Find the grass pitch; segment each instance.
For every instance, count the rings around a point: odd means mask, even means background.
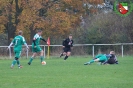
[[[56,58],[46,59],[47,65],[44,66],[40,64],[40,59],[34,59],[32,64],[29,66],[27,63],[29,59],[21,58],[20,61],[23,66],[22,70],[18,68],[17,65],[13,68],[15,69],[10,69],[10,65],[12,61],[13,60],[0,60],[0,88],[132,88],[133,86],[133,56],[124,56],[124,58],[118,57],[119,61],[119,65],[99,65],[96,63],[91,64],[93,65],[85,66],[83,65],[85,62],[91,59],[91,57],[70,57],[65,61],[63,61],[63,59],[55,57]]]

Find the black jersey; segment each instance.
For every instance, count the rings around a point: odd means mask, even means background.
[[[109,59],[105,62],[103,63],[105,64],[116,64],[114,63],[118,64],[117,58],[114,54],[110,54],[105,56]]]
[[[64,40],[62,44],[64,46],[66,47],[64,48],[69,48],[73,47],[73,40],[71,40],[68,38]]]

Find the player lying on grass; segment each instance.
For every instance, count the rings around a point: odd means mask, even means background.
[[[89,62],[84,63],[84,65],[90,65],[92,63],[97,62],[101,62],[101,64],[113,64],[118,62],[117,59],[116,60],[115,58],[115,56],[116,58],[115,53],[114,51],[110,51],[110,54],[101,54],[97,55],[94,59],[89,61]],[[114,60],[114,59],[115,59],[115,61]],[[113,60],[112,60],[112,59],[113,59]]]
[[[64,40],[62,44],[63,49],[63,53],[61,53],[60,57],[61,57],[65,55],[64,60],[65,60],[69,57],[71,53],[71,48],[73,47],[73,43],[72,36],[70,33],[69,37]]]
[[[113,54],[109,54],[105,56],[109,58],[107,61],[106,61],[101,64],[118,64],[118,62],[117,58],[115,54],[115,52],[111,51]]]
[[[17,62],[18,67],[21,68],[23,67],[20,65],[20,63],[19,59],[21,54],[22,48],[23,43],[25,45],[27,49],[29,49],[26,42],[24,37],[22,36],[23,32],[21,31],[19,31],[18,34],[19,35],[15,37],[8,47],[9,50],[10,48],[14,43],[14,48],[15,58],[12,63],[11,66],[12,69]]]
[[[28,63],[30,65],[32,62],[37,53],[40,53],[40,58],[41,62],[44,60],[43,51],[40,46],[40,40],[44,41],[45,42],[46,42],[45,39],[44,40],[41,36],[42,34],[42,30],[38,30],[33,39],[32,46],[32,50],[33,54],[30,59]]]

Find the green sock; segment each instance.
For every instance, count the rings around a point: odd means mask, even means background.
[[[45,59],[43,58],[45,57],[41,56],[40,57],[41,62]]]
[[[15,65],[17,61],[15,60],[13,60],[12,65],[14,66]]]
[[[17,65],[20,66],[20,63],[18,59],[17,61]]]
[[[94,61],[95,60],[91,60],[90,62],[89,60],[89,63],[93,63]]]
[[[33,57],[31,57],[29,62],[30,64],[33,60]]]

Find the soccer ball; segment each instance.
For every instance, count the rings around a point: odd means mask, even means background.
[[[44,61],[40,62],[43,64],[41,65],[46,65],[46,62]]]

